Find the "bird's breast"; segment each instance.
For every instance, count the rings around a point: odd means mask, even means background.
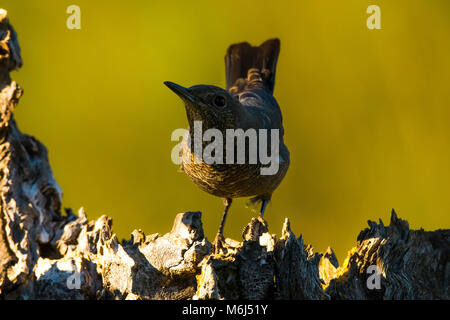
[[[182,163],[183,170],[196,185],[204,191],[219,197],[233,198],[242,197],[247,197],[259,195],[270,195],[278,186],[286,173],[289,163],[288,161],[280,161],[278,171],[272,175],[261,175],[261,164],[215,164],[209,164],[192,152],[185,140],[181,146],[180,154]]]

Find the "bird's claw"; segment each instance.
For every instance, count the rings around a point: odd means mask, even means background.
[[[220,254],[220,253],[225,251],[225,240],[222,234],[218,233],[220,234],[217,234],[213,243],[212,252],[215,254]]]

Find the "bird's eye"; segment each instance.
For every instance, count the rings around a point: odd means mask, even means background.
[[[225,97],[221,95],[217,95],[217,97],[216,95],[213,101],[215,106],[220,107],[224,107],[226,105],[226,101]]]

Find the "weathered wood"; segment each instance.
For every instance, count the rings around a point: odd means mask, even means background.
[[[13,112],[22,93],[22,89],[9,77],[9,72],[21,66],[20,50],[15,32],[9,23],[5,10],[0,10],[0,247],[0,298],[7,299],[293,299],[449,299],[450,275],[449,251],[450,229],[427,232],[420,230],[410,230],[407,222],[399,219],[393,211],[390,226],[369,222],[369,228],[362,231],[344,264],[340,268],[331,247],[324,255],[316,253],[291,231],[289,220],[285,220],[280,239],[270,233],[266,221],[255,217],[243,231],[243,242],[227,239],[221,254],[211,254],[211,243],[204,237],[200,212],[185,212],[177,215],[170,233],[147,235],[136,229],[129,240],[119,241],[113,232],[111,218],[104,216],[90,222],[82,208],[76,216],[71,210],[61,213],[61,190],[54,178],[48,160],[46,147],[34,138],[20,132],[14,119]],[[370,266],[377,266],[380,273],[380,288],[370,289],[368,285]]]
[[[370,228],[363,230],[358,237],[357,246],[353,248],[343,267],[337,270],[337,276],[330,280],[326,292],[337,299],[449,299],[450,295],[450,230],[438,230],[430,232],[422,230],[410,230],[407,221],[399,219],[393,209],[391,217],[390,225],[385,227],[381,219],[379,224],[369,221]],[[369,290],[367,285],[368,271],[369,266],[376,266],[380,273],[381,289]]]

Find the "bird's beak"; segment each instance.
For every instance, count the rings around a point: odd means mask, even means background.
[[[183,100],[186,102],[189,102],[194,104],[198,101],[197,97],[193,94],[191,92],[189,89],[172,82],[168,81],[165,81],[164,84],[175,93]]]

